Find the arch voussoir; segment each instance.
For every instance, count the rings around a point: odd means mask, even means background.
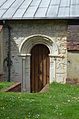
[[[38,35],[33,35],[28,37],[25,39],[24,40],[21,44],[19,50],[20,54],[26,54],[24,53],[30,54],[30,52],[33,46],[37,44],[43,44],[47,46],[50,52],[50,54],[54,54],[53,53],[57,55],[58,55],[58,48],[55,42],[54,40],[53,42],[53,39],[45,35],[41,35],[37,34]]]

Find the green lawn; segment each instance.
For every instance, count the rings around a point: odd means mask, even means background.
[[[14,84],[14,82],[10,82],[4,81],[5,82],[0,82],[0,90],[3,90],[9,87]]]
[[[72,86],[70,85],[65,84],[67,85],[58,84],[52,83],[54,84],[51,84],[48,90],[45,94],[38,93],[38,94],[20,93],[8,93],[0,92],[0,119],[79,119],[79,85],[75,86],[77,85]]]

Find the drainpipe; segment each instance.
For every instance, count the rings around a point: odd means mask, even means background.
[[[8,47],[7,60],[8,73],[8,82],[12,81],[11,80],[11,62],[12,64],[11,59],[11,27],[9,25],[8,26],[4,20],[3,22],[3,26],[8,29]]]

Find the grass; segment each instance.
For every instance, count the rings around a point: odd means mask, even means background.
[[[5,82],[0,82],[0,90],[3,90],[9,87],[14,84],[14,82],[10,82],[4,81]]]
[[[65,84],[65,85],[53,83],[54,84],[51,84],[49,88],[45,94],[39,93],[34,94],[24,93],[10,93],[0,92],[0,119],[79,119],[79,85],[73,85],[73,86]]]

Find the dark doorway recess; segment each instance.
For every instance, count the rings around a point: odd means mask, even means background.
[[[38,92],[42,90],[46,85],[47,84],[49,83],[49,74],[50,64],[49,53],[49,49],[47,48],[48,47],[42,44],[37,44],[39,45],[36,45],[32,48],[31,53],[31,58],[30,62],[31,60],[30,64],[31,63],[30,67],[31,65],[30,69],[31,68],[30,73],[31,75],[30,74],[31,77],[30,78],[31,92]]]

